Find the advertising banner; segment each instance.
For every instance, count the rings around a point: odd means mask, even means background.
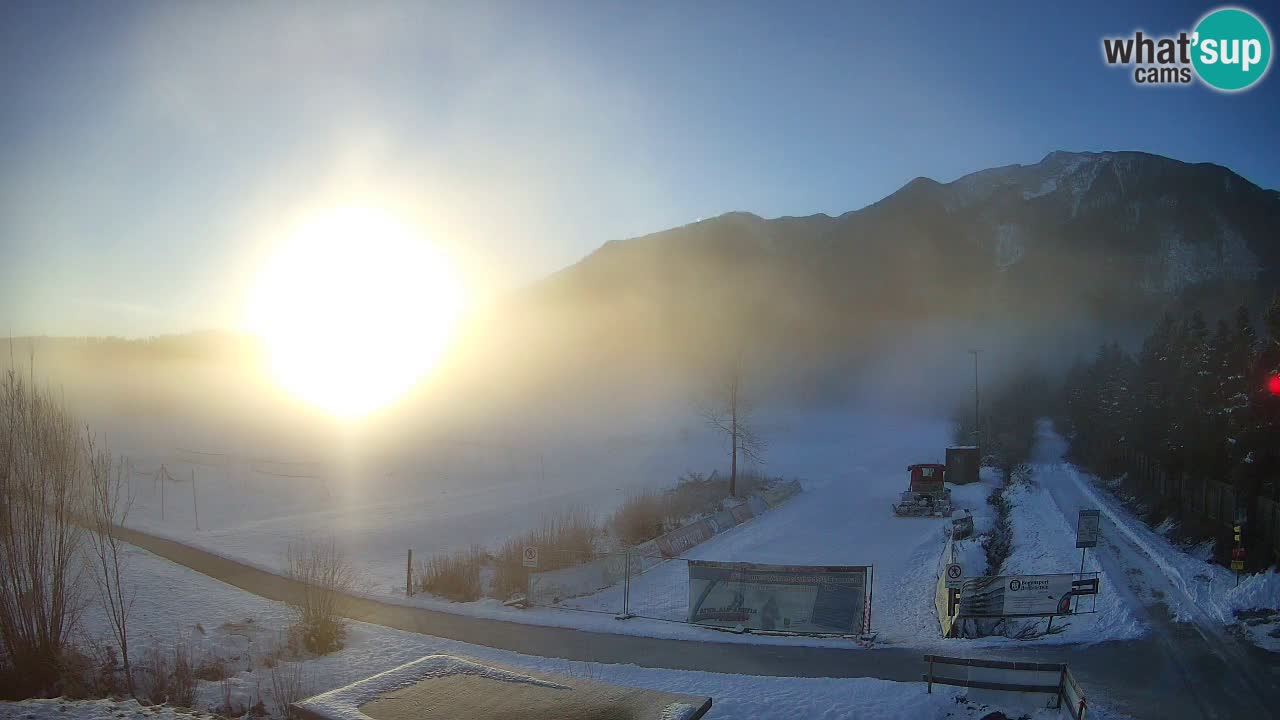
[[[704,519],[695,522],[659,537],[655,540],[664,557],[671,558],[676,557],[700,543],[712,537],[715,533],[708,521]]]
[[[776,484],[763,492],[762,496],[766,503],[771,507],[777,506],[793,495],[801,491],[801,487],[798,480],[793,480],[788,482]]]
[[[868,566],[793,566],[689,561],[689,622],[712,626],[803,633],[859,634],[864,630],[866,601],[868,590]]]
[[[591,594],[622,581],[626,574],[627,560],[625,554],[615,554],[602,557],[587,563],[551,571],[530,573],[527,598],[530,603],[538,605],[551,605],[570,598]]]
[[[731,513],[734,519],[740,524],[752,519],[754,515],[749,505],[743,504],[736,506],[731,509]]]
[[[1072,580],[1076,577],[1068,573],[1054,575],[1004,576],[964,578],[961,584],[958,615],[964,617],[1004,617],[1066,615],[1071,613]]]
[[[730,511],[723,510],[713,515],[710,520],[714,530],[717,533],[723,532],[737,525],[737,522]]]

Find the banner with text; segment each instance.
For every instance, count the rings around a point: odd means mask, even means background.
[[[691,561],[689,565],[689,622],[713,626],[811,634],[859,634],[865,630],[867,598],[870,583],[868,566],[795,566]]]
[[[979,577],[965,578],[961,584],[957,616],[962,617],[1006,617],[1062,615],[1072,614],[1071,600],[1075,575],[1069,574]]]

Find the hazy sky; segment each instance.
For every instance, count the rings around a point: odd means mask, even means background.
[[[315,208],[355,200],[388,204],[413,214],[487,292],[511,287],[573,262],[607,240],[651,232],[738,208],[767,216],[844,212],[873,202],[919,174],[945,181],[989,166],[1035,162],[1051,150],[1135,149],[1226,165],[1264,187],[1280,188],[1280,88],[1275,71],[1247,94],[1223,95],[1196,87],[1143,88],[1101,62],[1101,35],[1186,30],[1214,3],[1090,4],[1008,3],[561,2],[459,3],[39,2],[0,4],[0,323],[0,334],[150,334],[237,325],[246,278],[283,223]],[[1246,2],[1278,32],[1280,13]]]

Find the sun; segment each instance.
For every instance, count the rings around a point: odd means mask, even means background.
[[[247,324],[268,346],[272,376],[288,393],[344,419],[357,419],[401,397],[433,366],[441,354],[461,311],[462,295],[456,273],[446,259],[392,213],[366,208],[339,208],[312,215],[277,246],[259,270],[249,298]]]

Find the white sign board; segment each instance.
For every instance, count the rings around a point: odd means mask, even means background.
[[[1100,531],[1100,511],[1096,509],[1090,510],[1079,510],[1076,547],[1083,548],[1096,547]]]
[[[962,566],[957,563],[952,563],[946,566],[946,588],[957,588],[961,587],[963,576]]]
[[[1002,576],[967,578],[961,583],[959,616],[969,617],[1047,616],[1071,614],[1070,598],[1073,590],[1073,575],[1068,574],[1052,575]]]
[[[523,561],[522,563],[524,567],[534,568],[538,568],[538,550],[536,547],[526,546],[523,551]]]

